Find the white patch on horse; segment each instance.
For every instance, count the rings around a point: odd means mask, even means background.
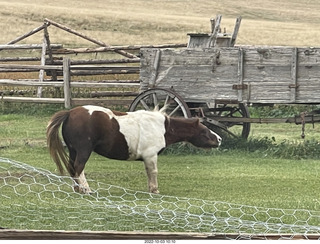
[[[78,179],[79,180],[78,185],[79,183],[79,191],[85,194],[90,194],[91,192],[91,190],[85,176],[84,171],[85,170],[83,170],[80,175]]]
[[[129,112],[125,115],[117,116],[109,109],[97,106],[87,105],[84,108],[88,110],[88,111],[91,116],[93,112],[98,111],[103,112],[109,115],[110,119],[115,118],[120,126],[120,131],[124,136],[126,140],[129,150],[129,160],[144,159],[152,157],[165,147],[165,140],[164,136],[165,132],[165,116],[163,113],[154,111],[146,111],[142,110],[133,112]]]
[[[141,110],[141,111],[132,112],[128,112],[127,115],[113,117],[118,121],[120,128],[120,132],[124,135],[128,145],[129,149],[129,160],[142,159],[149,158],[155,156],[161,149],[165,147],[165,140],[164,136],[165,132],[165,116],[158,112],[153,112]]]
[[[114,116],[113,112],[109,109],[103,107],[91,105],[85,105],[87,106],[83,106],[83,108],[87,109],[89,114],[92,115],[94,111],[95,112],[98,111],[103,112],[109,115],[110,119],[114,117]]]

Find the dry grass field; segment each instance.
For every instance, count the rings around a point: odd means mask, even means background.
[[[222,27],[227,27],[227,31],[232,31],[236,16],[242,16],[243,20],[238,38],[238,44],[261,45],[319,46],[320,32],[318,24],[320,19],[320,4],[318,0],[240,0],[236,1],[230,0],[219,1],[215,0],[125,0],[121,1],[115,0],[96,0],[92,1],[80,0],[71,0],[67,1],[59,0],[54,1],[42,0],[0,0],[0,43],[4,44],[42,24],[44,18],[48,18],[103,41],[111,45],[144,44],[187,43],[187,33],[193,32],[207,32],[211,29],[209,19],[221,13],[223,17]],[[87,45],[87,42],[65,33],[55,28],[50,28],[50,36],[53,43],[58,43],[74,45]],[[42,38],[39,34],[24,41],[31,43],[40,43]]]

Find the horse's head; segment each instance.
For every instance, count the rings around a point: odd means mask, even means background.
[[[210,149],[208,148],[214,148],[220,146],[222,139],[219,135],[209,129],[197,120],[194,125],[195,127],[195,132],[191,139],[188,141],[191,143],[195,146],[198,147]]]

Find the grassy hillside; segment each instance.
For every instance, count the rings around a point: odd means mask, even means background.
[[[186,32],[208,32],[210,28],[209,19],[219,14],[223,14],[223,21],[222,26],[227,28],[227,31],[232,31],[236,16],[242,15],[243,19],[238,40],[238,44],[313,46],[319,46],[320,32],[318,25],[320,17],[320,8],[318,0],[286,0],[282,1],[270,0],[242,0],[236,1],[230,0],[220,1],[214,0],[210,1],[204,0],[126,0],[122,1],[112,0],[97,0],[93,1],[79,0],[62,1],[20,0],[10,1],[0,0],[0,26],[1,30],[0,43],[6,43],[20,35],[25,33],[42,24],[44,18],[49,18],[70,27],[101,40],[111,45],[130,44],[148,44],[181,43],[187,42]],[[87,44],[86,42],[64,33],[52,27],[49,32],[53,43],[74,44]],[[28,38],[27,42],[36,43],[41,42],[41,35]]]

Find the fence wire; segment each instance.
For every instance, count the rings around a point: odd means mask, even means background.
[[[94,190],[94,194],[86,195],[77,193],[73,191],[74,180],[69,177],[56,175],[46,170],[33,167],[23,163],[0,157],[0,228],[11,229],[44,230],[109,231],[143,231],[147,232],[154,231],[222,233],[240,234],[235,239],[249,238],[255,235],[263,236],[273,234],[278,235],[280,239],[285,237],[290,239],[298,235],[308,239],[308,235],[320,235],[320,211],[301,209],[288,209],[266,208],[215,201],[160,195],[126,189],[119,186],[110,185],[95,181],[89,182]]]

